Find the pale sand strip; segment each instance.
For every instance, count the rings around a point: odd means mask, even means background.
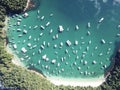
[[[23,11],[26,11],[29,7],[30,0],[27,0],[27,2],[26,6]]]
[[[75,78],[70,78],[56,77],[48,77],[47,79],[54,84],[59,86],[60,85],[68,86],[72,86],[76,87],[74,86],[86,87],[91,86],[92,87],[96,87],[100,86],[104,81],[105,83],[105,79],[102,75],[101,77],[95,78],[89,78],[91,79],[87,78],[89,79]]]

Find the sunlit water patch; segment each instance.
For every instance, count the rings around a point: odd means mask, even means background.
[[[119,27],[120,27],[119,22],[119,13],[120,13],[118,4],[117,6],[112,2],[108,1],[100,2],[96,2],[96,0],[49,0],[51,1],[45,0],[41,0],[39,8],[36,10],[30,11],[26,13],[19,15],[15,15],[10,18],[10,20],[7,34],[9,39],[9,47],[17,54],[20,59],[26,66],[33,67],[41,71],[47,76],[55,76],[70,77],[74,78],[79,77],[81,78],[96,77],[100,76],[104,74],[104,70],[110,65],[110,58],[113,53],[115,47],[114,45],[115,41],[119,41],[120,34]]]

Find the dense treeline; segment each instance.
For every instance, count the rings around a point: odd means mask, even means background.
[[[107,77],[106,82],[101,85],[101,89],[104,90],[120,90],[120,50],[118,50],[115,57],[115,63],[113,68],[110,72],[109,76]]]
[[[33,72],[28,71],[28,70],[21,67],[16,66],[11,63],[11,60],[13,56],[7,53],[5,49],[5,43],[4,45],[6,38],[5,33],[3,29],[3,28],[5,25],[4,23],[6,16],[9,13],[18,13],[22,12],[26,5],[27,0],[0,0],[0,82],[1,80],[4,87],[9,87],[13,88],[12,90],[15,88],[17,88],[19,90],[119,90],[120,88],[120,51],[117,52],[115,59],[115,63],[114,68],[110,71],[110,75],[107,78],[105,83],[104,83],[100,86],[96,88],[88,87],[80,87],[62,86],[56,86],[52,84],[47,80],[45,78],[33,73]],[[7,11],[7,14],[6,13]],[[1,90],[1,87],[0,89]]]
[[[6,21],[5,20],[6,13],[6,9],[2,6],[0,6],[0,26],[2,29],[2,25],[1,27],[2,22]]]
[[[26,5],[27,1],[28,0],[0,0],[0,3],[3,7],[4,5],[7,12],[18,13],[22,12]]]

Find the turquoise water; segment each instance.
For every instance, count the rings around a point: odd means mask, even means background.
[[[120,18],[119,15],[120,11],[119,10],[119,4],[113,4],[113,1],[109,1],[105,3],[101,1],[97,1],[93,0],[53,0],[41,0],[40,5],[38,9],[27,12],[29,16],[25,18],[22,17],[24,15],[16,15],[10,18],[9,24],[9,28],[7,33],[9,41],[9,46],[18,56],[25,65],[31,67],[31,66],[41,71],[47,76],[55,76],[70,77],[74,78],[79,77],[81,78],[96,77],[100,76],[104,74],[104,70],[110,65],[110,59],[115,47],[115,41],[119,41],[119,37],[115,36],[120,33],[120,29],[116,27],[120,24],[119,23]],[[60,33],[58,30],[59,25],[63,25],[64,31]],[[24,47],[27,51],[28,52],[24,53],[20,50]],[[16,25],[16,24],[20,18],[22,18],[20,25]],[[66,43],[66,42],[68,40],[72,43],[69,47]],[[100,23],[97,22],[103,17],[105,19]],[[87,26],[87,25],[89,21],[91,26],[89,29]],[[51,22],[49,26],[45,26],[47,22]],[[45,27],[44,31],[41,29],[41,25]],[[79,27],[78,31],[75,28],[77,24]],[[59,37],[57,39],[53,39],[55,35]],[[75,41],[78,41],[78,45],[75,45]],[[47,59],[42,59],[43,56],[46,56]],[[106,43],[102,43],[102,38],[105,42]],[[61,41],[63,44],[63,46],[60,46]],[[14,45],[18,46],[15,50]],[[44,19],[42,21],[41,19],[44,15]],[[52,28],[53,32],[51,34],[50,32]],[[41,48],[41,45],[44,46],[44,49]],[[32,44],[29,47],[28,44]],[[90,35],[87,34],[90,32]],[[27,31],[26,33],[23,31]],[[17,30],[20,29],[20,31]]]

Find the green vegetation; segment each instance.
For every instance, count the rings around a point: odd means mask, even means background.
[[[101,85],[102,90],[120,90],[120,49],[116,54],[115,59],[115,63],[113,68],[110,72],[110,75],[107,77],[106,82]]]
[[[2,6],[6,6],[3,8],[5,8],[7,12],[18,13],[22,12],[26,5],[27,1],[28,0],[0,0],[0,3]]]
[[[4,23],[6,16],[8,13],[18,13],[22,12],[26,4],[27,0],[0,0],[0,79],[5,87],[11,87],[18,88],[20,90],[119,90],[120,88],[120,51],[117,52],[115,59],[115,63],[114,68],[110,71],[110,75],[107,78],[106,82],[104,83],[100,86],[96,88],[88,87],[82,87],[60,86],[56,86],[52,84],[47,80],[43,77],[36,74],[27,70],[27,69],[20,67],[17,66],[11,63],[12,55],[8,54],[5,49],[5,40],[6,42],[5,30],[3,30],[4,25],[5,27]],[[6,13],[7,11],[7,14]]]

